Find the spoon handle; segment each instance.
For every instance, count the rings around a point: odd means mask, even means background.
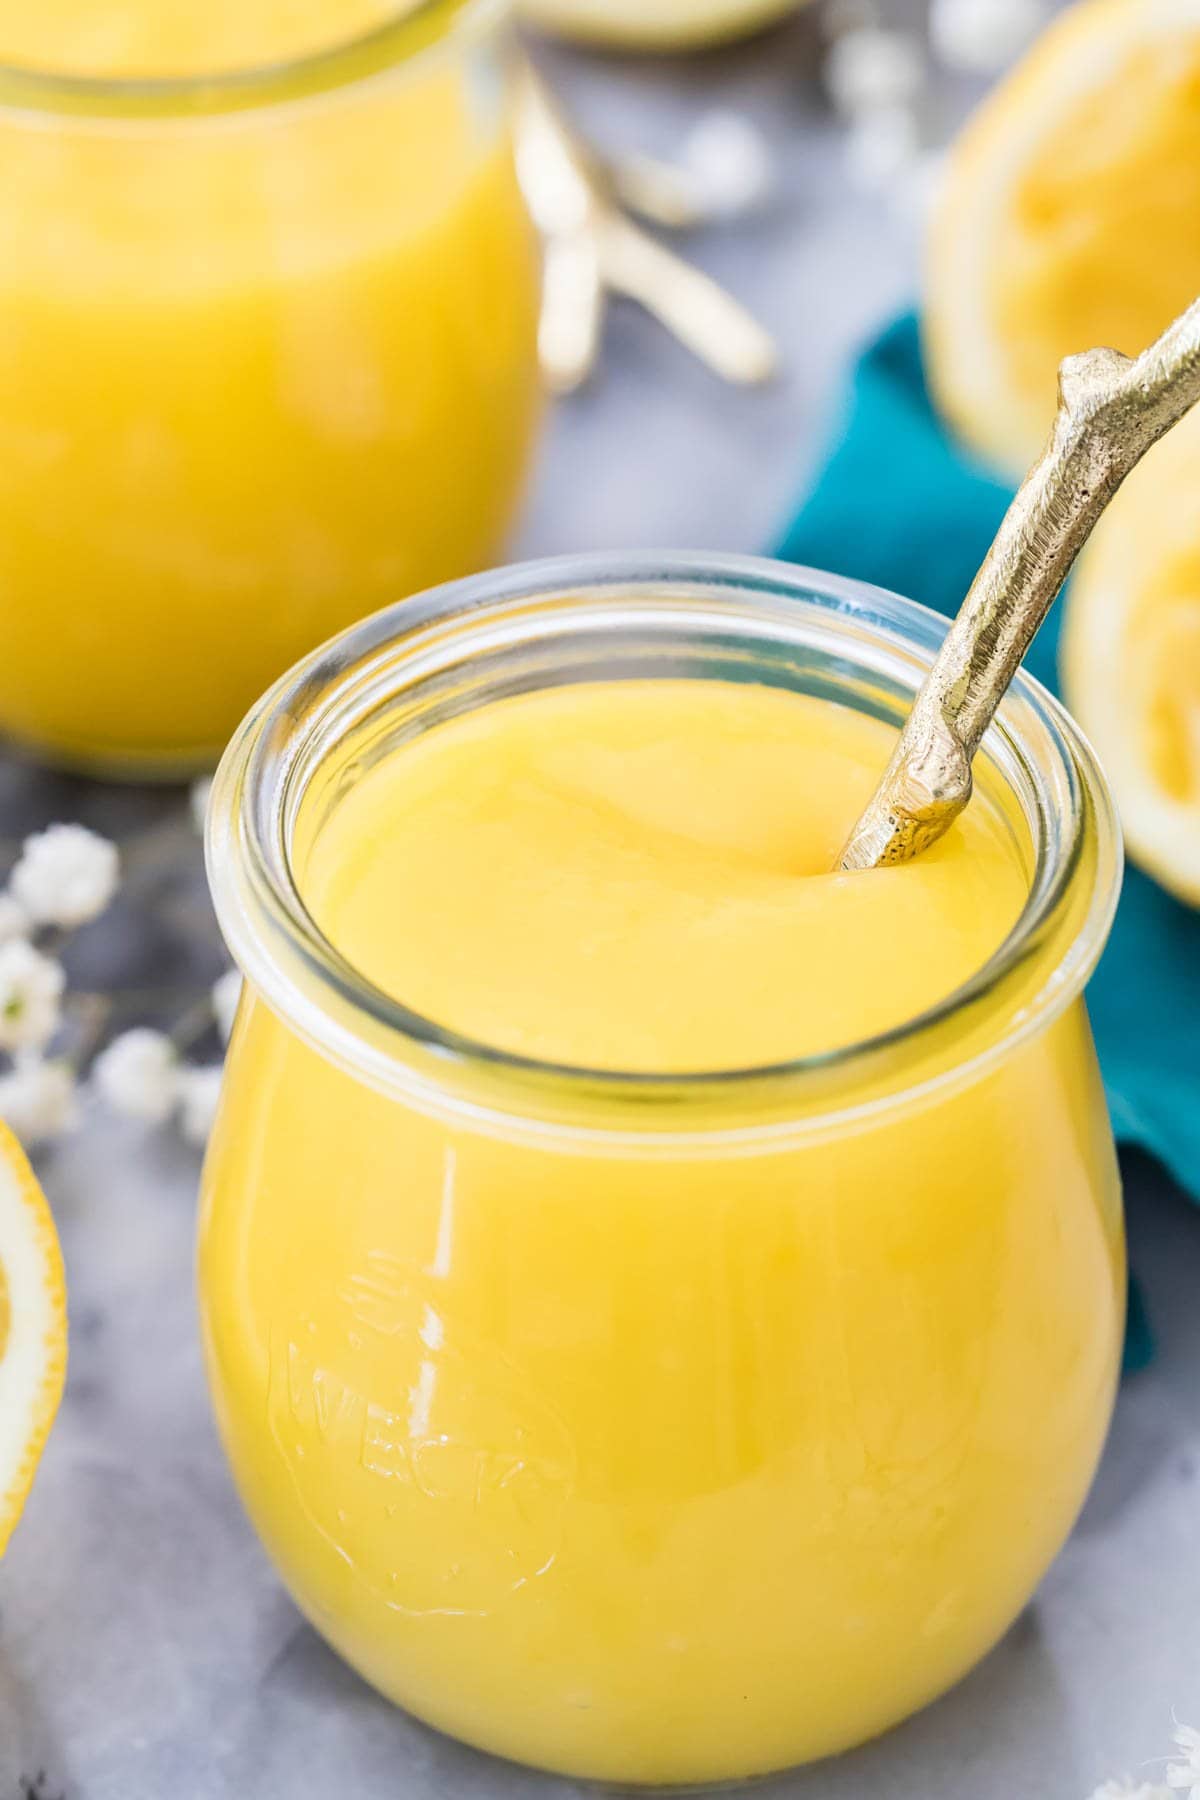
[[[731,383],[752,384],[769,380],[777,363],[775,344],[753,315],[713,280],[633,224],[621,209],[613,181],[574,131],[540,77],[527,63],[520,77],[517,141],[517,170],[529,208],[546,246],[544,297],[538,352],[549,387],[564,394],[583,384],[596,359],[606,296],[610,291],[636,300],[711,370]],[[658,197],[666,203],[666,176],[658,182]]]
[[[638,301],[711,371],[733,385],[756,385],[768,382],[776,371],[777,355],[772,339],[749,311],[701,270],[685,261],[613,210],[604,214],[599,223],[600,268],[611,290]]]
[[[1035,634],[1101,513],[1141,457],[1200,399],[1200,299],[1136,360],[1103,348],[1068,358],[1059,371],[1059,408],[1047,448],[1021,486],[915,700],[888,767],[840,856],[840,868],[861,869],[908,861],[938,839],[966,805],[971,793],[971,763],[978,745]]]

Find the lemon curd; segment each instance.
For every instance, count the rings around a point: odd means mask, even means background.
[[[173,770],[212,758],[255,695],[302,652],[384,602],[484,563],[496,553],[517,502],[538,412],[535,355],[537,257],[513,172],[505,46],[482,0],[432,0],[408,17],[382,0],[218,0],[199,8],[148,0],[57,0],[40,7],[0,1],[0,729],[56,757],[130,771]]]
[[[296,1599],[331,1642],[383,1692],[440,1728],[503,1755],[578,1776],[647,1784],[734,1779],[838,1751],[879,1731],[944,1690],[993,1643],[1031,1593],[1081,1505],[1108,1422],[1122,1329],[1122,1238],[1114,1154],[1079,989],[1111,913],[1117,855],[1104,791],[1063,714],[1034,690],[1006,704],[1025,759],[982,768],[977,798],[944,841],[913,866],[833,874],[836,852],[895,741],[882,674],[856,666],[877,641],[931,655],[928,616],[862,589],[773,576],[784,610],[757,591],[712,593],[687,564],[676,581],[604,608],[585,586],[530,596],[528,573],[500,579],[514,610],[462,583],[401,636],[398,611],[350,637],[315,694],[303,669],[247,724],[217,778],[209,857],[222,924],[249,978],[206,1172],[200,1279],[210,1375],[224,1441],[248,1509]]]
[[[843,707],[759,685],[681,681],[584,685],[500,702],[432,732],[355,783],[316,838],[303,873],[303,894],[318,924],[336,947],[378,987],[454,1030],[512,1052],[572,1066],[670,1073],[782,1063],[875,1034],[924,1010],[978,970],[1016,921],[1027,889],[1019,852],[998,815],[976,807],[960,829],[915,865],[875,873],[833,873],[839,848],[886,762],[895,736],[883,724]]]

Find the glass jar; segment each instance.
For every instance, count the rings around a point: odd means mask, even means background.
[[[222,1435],[247,1509],[299,1604],[330,1642],[382,1692],[445,1731],[504,1756],[573,1775],[630,1783],[694,1783],[747,1776],[842,1750],[916,1710],[967,1671],[1022,1608],[1072,1525],[1093,1474],[1110,1414],[1123,1331],[1124,1269],[1118,1170],[1081,992],[1106,938],[1120,881],[1120,845],[1110,802],[1091,752],[1064,711],[1029,678],[1016,681],[980,751],[976,778],[1016,820],[1028,850],[1029,896],[1020,920],[990,962],[947,1001],[879,1038],[786,1067],[636,1078],[537,1064],[455,1036],[374,989],[320,936],[302,901],[305,849],[365,766],[444,719],[544,685],[648,675],[772,683],[899,720],[947,626],[913,603],[826,575],[733,557],[555,561],[459,583],[369,620],[278,683],[241,728],[219,771],[209,827],[210,873],[222,927],[247,980],[206,1170],[199,1255],[208,1366]]]
[[[303,652],[391,599],[482,566],[496,555],[517,504],[540,412],[535,354],[538,257],[513,170],[508,26],[494,0],[428,0],[365,36],[282,66],[201,78],[114,81],[0,69],[0,730],[53,758],[119,773],[173,773],[213,760],[254,698]]]

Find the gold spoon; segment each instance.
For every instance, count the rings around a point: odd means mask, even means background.
[[[556,393],[569,393],[584,383],[596,363],[607,292],[636,300],[720,378],[735,384],[756,385],[772,378],[778,357],[769,334],[747,310],[712,279],[635,225],[621,208],[629,202],[628,182],[612,180],[576,134],[541,78],[526,63],[520,75],[516,163],[522,187],[544,245],[544,299],[539,331],[539,355],[546,383]],[[647,180],[634,180],[644,212],[667,218],[674,204],[677,223],[685,220],[680,192],[669,193],[664,175],[652,194]]]
[[[864,869],[911,860],[940,838],[971,798],[973,756],[1025,653],[1101,513],[1138,461],[1200,398],[1200,303],[1199,299],[1136,360],[1102,348],[1066,359],[1059,372],[1059,408],[1048,446],[1021,486],[914,702],[890,762],[840,856],[839,868]]]

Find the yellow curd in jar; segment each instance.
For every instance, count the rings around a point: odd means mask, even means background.
[[[246,1505],[298,1602],[332,1643],[383,1692],[440,1728],[505,1756],[584,1777],[666,1784],[740,1777],[839,1751],[895,1722],[954,1682],[1007,1627],[1064,1539],[1088,1486],[1109,1416],[1121,1338],[1123,1275],[1116,1167],[1085,1016],[1078,1001],[1000,1060],[889,1105],[905,1049],[882,1054],[876,1105],[784,1133],[721,1132],[719,1087],[704,1086],[680,1130],[616,1097],[603,1130],[555,1130],[383,1092],[306,1041],[252,993],[236,1030],[206,1181],[200,1262],[209,1363],[220,1423]],[[982,792],[945,840],[913,866],[833,875],[835,853],[888,756],[891,728],[825,699],[715,679],[597,681],[498,700],[357,764],[307,801],[293,855],[300,894],[334,949],[379,989],[440,1026],[521,1058],[658,1075],[739,1069],[828,1052],[909,1021],[977,973],[1015,924],[1029,889],[1029,844],[1001,800]]]
[[[0,731],[54,756],[122,771],[168,771],[211,759],[258,692],[303,652],[385,601],[486,563],[496,554],[518,499],[537,417],[535,250],[514,176],[501,45],[450,1],[388,31],[335,69],[303,61],[397,19],[389,0],[46,0],[0,0]],[[177,83],[145,92],[109,84],[130,80]],[[268,79],[247,71],[292,62]]]

